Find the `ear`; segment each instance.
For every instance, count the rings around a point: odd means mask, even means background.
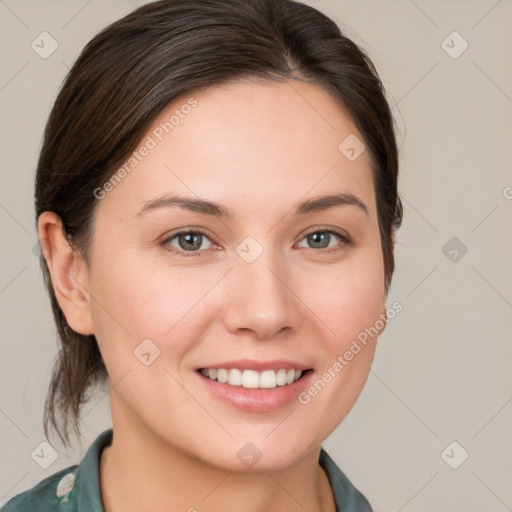
[[[40,215],[38,221],[38,230],[41,248],[49,269],[56,298],[69,326],[79,334],[87,335],[94,334],[90,303],[88,268],[78,251],[72,249],[66,238],[62,223],[59,216],[53,212],[46,211]]]

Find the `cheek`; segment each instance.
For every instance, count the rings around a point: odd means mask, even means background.
[[[331,358],[333,353],[345,350],[358,335],[375,324],[385,310],[384,269],[380,246],[375,246],[375,249],[356,254],[345,264],[341,264],[336,271],[318,271],[308,277],[315,285],[309,288],[309,295],[306,301],[313,306],[311,308],[323,322],[325,329],[325,338]]]
[[[206,320],[208,312],[200,308],[200,302],[220,278],[215,272],[200,271],[191,267],[186,269],[169,268],[160,262],[155,262],[118,251],[122,258],[117,258],[115,265],[109,264],[108,259],[104,258],[95,265],[91,289],[91,293],[97,300],[92,301],[96,337],[105,356],[106,362],[110,352],[116,352],[115,361],[129,362],[134,349],[145,339],[151,339],[161,351],[164,357],[167,352],[174,361],[189,347],[197,322]],[[195,314],[201,310],[200,317]]]
[[[371,330],[377,323],[385,311],[384,282],[384,272],[380,245],[376,244],[373,248],[354,254],[354,258],[339,267],[337,272],[326,273],[318,272],[312,277],[315,284],[307,300],[314,304],[314,311],[322,321],[316,324],[323,334],[321,338],[322,345],[318,352],[320,362],[316,370],[316,377],[305,391],[299,395],[298,402],[312,432],[318,432],[318,441],[327,437],[346,416],[354,404],[362,390],[368,376],[375,351],[378,332]]]

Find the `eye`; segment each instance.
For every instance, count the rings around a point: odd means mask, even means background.
[[[326,252],[326,253],[343,249],[346,245],[350,245],[351,241],[349,237],[331,229],[323,229],[306,233],[299,244],[304,240],[311,245],[311,249],[329,249],[321,252]],[[330,245],[334,238],[338,238],[342,243],[338,245]]]
[[[181,255],[188,256],[205,249],[212,248],[210,247],[205,247],[204,243],[207,239],[212,245],[212,243],[208,236],[204,232],[189,230],[185,230],[174,234],[162,241],[162,245],[166,247],[170,251]]]
[[[171,252],[183,256],[200,256],[203,250],[211,249],[214,245],[210,238],[205,233],[196,230],[188,229],[173,234],[162,241],[161,245]],[[341,250],[346,246],[352,244],[351,239],[347,236],[331,229],[321,229],[305,234],[299,243],[299,248],[303,240],[310,245],[309,249],[321,249],[316,252],[326,253]],[[342,243],[334,244],[336,238]]]

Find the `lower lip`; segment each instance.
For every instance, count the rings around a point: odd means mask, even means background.
[[[307,370],[303,374],[300,379],[291,384],[269,389],[250,389],[239,386],[233,386],[213,380],[203,376],[200,372],[196,372],[198,376],[211,392],[217,397],[224,402],[239,409],[250,412],[272,412],[296,400],[298,395],[308,386],[313,374],[313,370]]]

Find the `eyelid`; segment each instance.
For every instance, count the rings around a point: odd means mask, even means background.
[[[191,233],[204,235],[212,241],[215,241],[215,237],[205,228],[192,226],[188,226],[186,227],[178,228],[174,230],[171,230],[160,237],[161,242],[165,242],[177,235]]]
[[[345,241],[351,241],[351,237],[347,233],[340,229],[326,226],[322,226],[309,229],[309,228],[299,235],[301,241],[307,235],[319,232],[325,232],[337,235],[338,236]]]

